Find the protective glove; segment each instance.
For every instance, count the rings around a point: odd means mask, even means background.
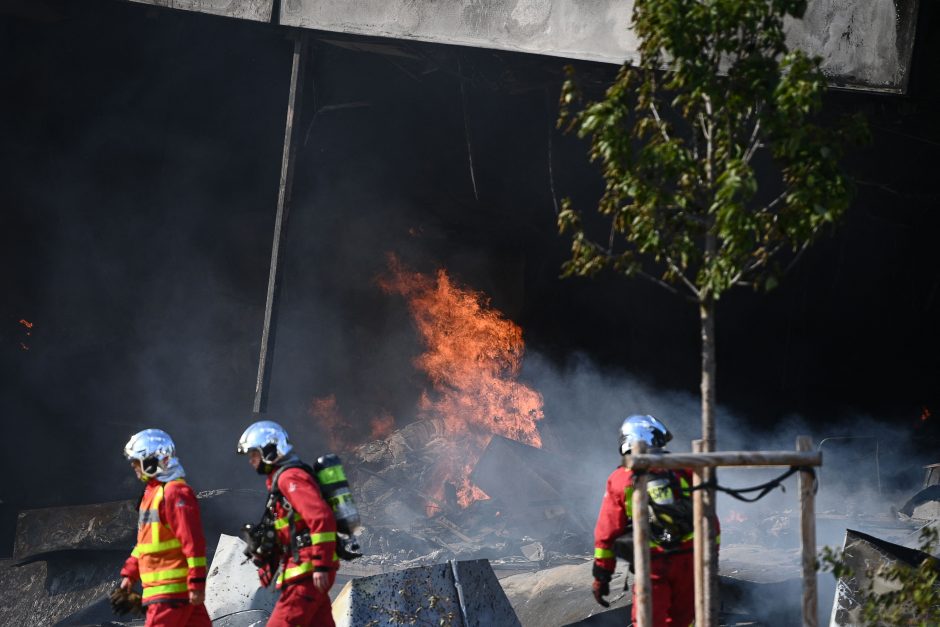
[[[264,566],[258,568],[258,575],[261,586],[267,588],[273,581],[277,570],[269,564],[265,564]]]
[[[593,583],[593,594],[596,602],[606,608],[610,607],[610,603],[602,597],[610,594],[609,582],[599,579],[595,579]]]
[[[123,616],[127,614],[142,615],[143,613],[141,595],[135,592],[126,590],[119,587],[110,594],[109,598],[112,609],[115,614]]]

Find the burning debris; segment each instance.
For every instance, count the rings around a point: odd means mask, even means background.
[[[482,294],[455,284],[443,269],[433,277],[408,271],[392,256],[388,275],[380,279],[380,286],[387,292],[404,296],[425,350],[414,362],[417,369],[427,375],[432,387],[423,393],[418,406],[418,418],[443,420],[444,434],[453,444],[446,457],[440,458],[429,493],[438,498],[444,496],[444,485],[451,482],[457,486],[457,499],[462,507],[487,496],[469,482],[470,471],[493,435],[500,435],[536,447],[542,443],[536,424],[543,418],[542,398],[536,391],[518,381],[524,347],[521,328],[492,308]]]
[[[491,495],[462,507],[457,497],[457,485],[445,483],[443,500],[415,486],[428,485],[424,480],[436,471],[438,459],[454,448],[446,428],[441,420],[421,420],[393,433],[389,438],[368,443],[355,450],[346,468],[358,492],[357,497],[365,527],[361,542],[368,556],[359,562],[376,565],[389,565],[410,560],[437,561],[444,557],[485,557],[507,563],[556,563],[576,556],[580,559],[590,551],[590,526],[576,513],[579,504],[563,497],[564,487],[575,484],[570,478],[560,486],[549,484],[545,479],[550,468],[564,461],[551,453],[498,436],[493,437],[471,473],[470,480]]]
[[[25,319],[20,319],[19,324],[24,327],[25,337],[27,338],[31,337],[34,323]],[[20,348],[25,351],[29,351],[30,347],[27,340],[20,341]]]

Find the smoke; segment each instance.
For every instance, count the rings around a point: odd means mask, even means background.
[[[279,29],[181,12],[153,11],[129,4],[94,3],[95,11],[60,3],[68,18],[50,26],[2,17],[3,76],[10,88],[0,107],[5,143],[0,170],[8,174],[0,223],[4,298],[0,303],[2,412],[12,435],[0,443],[7,486],[0,499],[27,507],[132,497],[138,489],[120,453],[129,434],[146,427],[165,427],[177,440],[180,456],[196,488],[257,487],[258,479],[232,450],[251,413],[279,173],[291,46]],[[283,262],[267,417],[284,423],[308,459],[330,448],[330,428],[309,413],[314,399],[331,398],[351,426],[350,439],[362,441],[413,421],[426,378],[411,363],[421,350],[404,301],[383,294],[375,282],[390,251],[420,273],[445,268],[463,283],[487,294],[544,354],[529,353],[521,376],[545,397],[545,447],[571,453],[597,477],[597,502],[606,476],[617,463],[616,434],[622,416],[639,411],[660,416],[676,434],[671,449],[682,452],[699,433],[699,404],[695,389],[695,315],[676,299],[635,283],[558,281],[566,244],[555,233],[552,188],[585,209],[596,199],[600,181],[575,139],[554,135],[552,180],[547,151],[554,127],[554,93],[562,61],[461,49],[467,98],[462,104],[453,49],[416,44],[393,58],[320,44],[312,52]],[[892,246],[882,246],[883,220],[870,229],[865,221],[851,236],[804,259],[811,269],[758,303],[730,299],[719,320],[722,348],[733,356],[720,364],[722,398],[760,400],[735,414],[722,407],[717,418],[720,448],[792,450],[796,434],[877,436],[879,473],[872,473],[872,440],[828,441],[820,480],[819,511],[883,512],[918,481],[916,447],[898,406],[930,404],[932,343],[898,334],[906,328],[935,340],[936,299],[925,297],[905,310],[894,276],[919,276],[896,259],[930,269],[932,225],[895,232]],[[789,479],[786,494],[774,493],[753,507],[719,499],[723,518],[738,511],[762,534],[761,522],[795,503],[795,479]],[[832,398],[868,408],[872,415],[820,420]],[[776,471],[726,471],[721,480],[740,487],[771,478]],[[917,164],[903,162],[905,178],[931,171],[932,160],[916,157]],[[776,421],[780,412],[803,406],[812,418]],[[855,349],[864,344],[865,378],[855,381]],[[29,351],[21,350],[22,318],[34,322]],[[872,162],[880,168],[891,155],[920,153],[894,148]],[[756,352],[767,371],[753,377]],[[767,320],[766,328],[752,328],[749,316]],[[615,69],[586,65],[598,77]],[[820,542],[842,542],[827,531]]]
[[[847,528],[860,528],[912,547],[917,535],[899,522],[894,512],[920,487],[922,465],[931,461],[928,456],[913,455],[915,431],[893,428],[870,416],[859,415],[845,422],[814,423],[795,415],[763,429],[759,417],[737,415],[720,406],[717,413],[718,450],[794,450],[797,436],[808,435],[824,457],[823,467],[817,469],[816,524],[817,550],[825,545],[841,548]],[[617,447],[620,422],[631,413],[648,413],[660,418],[675,435],[667,448],[673,452],[690,452],[692,440],[701,438],[700,397],[687,392],[662,390],[626,371],[598,367],[587,355],[577,354],[560,365],[536,353],[528,353],[522,377],[544,396],[546,419],[541,427],[547,448],[555,448],[569,455],[596,487],[591,514],[598,510],[606,477],[621,462]],[[748,613],[771,624],[799,624],[800,531],[798,478],[793,475],[756,503],[745,503],[719,492],[717,507],[722,526],[721,573],[733,577],[722,590],[726,610]],[[719,485],[734,488],[757,486],[780,476],[787,468],[724,468],[718,472]],[[818,574],[820,618],[827,618],[836,583],[829,573]]]

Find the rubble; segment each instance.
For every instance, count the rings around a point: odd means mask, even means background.
[[[245,542],[238,537],[222,534],[219,538],[216,550],[208,571],[205,604],[210,617],[215,621],[231,617],[226,624],[235,625],[235,617],[240,616],[238,624],[244,619],[251,618],[249,622],[267,618],[273,609],[277,596],[273,586],[269,588],[260,588],[258,580],[257,569],[244,557]]]
[[[126,557],[126,552],[102,550],[78,550],[52,551],[26,561],[0,560],[0,624],[21,627],[46,627],[61,621],[62,625],[90,624],[66,619],[107,596],[119,583],[118,573]]]
[[[940,520],[940,485],[934,485],[923,489],[910,498],[898,512],[910,518],[923,521]]]
[[[623,585],[631,577],[621,563],[612,588],[613,608],[604,612],[590,594],[593,512],[584,502],[596,493],[597,477],[579,476],[579,466],[556,454],[494,435],[470,473],[470,481],[485,493],[465,507],[458,505],[455,486],[444,484],[443,494],[430,494],[437,462],[455,446],[440,420],[420,420],[351,452],[344,463],[364,522],[359,540],[365,557],[342,563],[333,591],[338,624],[364,624],[369,620],[409,622],[420,610],[422,620],[453,625],[469,624],[584,625],[626,624],[631,596]],[[114,622],[105,596],[117,582],[117,573],[133,542],[136,517],[133,501],[22,512],[15,553],[32,563],[1,569],[0,623],[4,624],[129,625],[134,621]],[[800,563],[796,512],[755,509],[745,514],[733,512],[723,529],[721,560],[722,625],[799,625]],[[265,623],[275,602],[276,592],[258,587],[255,569],[244,559],[238,529],[260,517],[265,491],[219,489],[199,493],[210,561],[206,605],[216,626],[243,627]],[[888,539],[910,534],[911,522],[898,521],[896,516],[818,512],[819,533],[841,532],[849,523]],[[509,612],[498,619],[473,619],[474,613]]]
[[[922,521],[940,520],[940,464],[932,464],[925,467],[925,477],[922,489],[909,499],[899,511],[899,513],[909,518]]]
[[[381,439],[354,449],[346,464],[365,528],[359,542],[367,556],[357,562],[370,567],[425,564],[446,559],[491,559],[497,568],[522,561],[528,569],[534,563],[544,566],[570,562],[573,555],[580,560],[591,551],[590,529],[593,525],[582,516],[583,503],[572,501],[569,494],[593,494],[576,472],[558,473],[558,468],[572,466],[555,454],[494,435],[474,468],[470,480],[489,496],[464,508],[457,506],[454,485],[441,499],[426,493],[421,486],[430,485],[437,461],[453,446],[440,419],[419,420]]]
[[[67,549],[103,550],[132,548],[136,541],[137,514],[135,501],[124,500],[113,502],[75,506],[34,509],[20,512],[17,518],[13,555],[14,559],[21,560],[38,554]]]
[[[495,575],[486,560],[454,561],[355,579],[347,583],[333,603],[333,617],[337,627],[365,625],[412,624],[418,621],[425,624],[460,627],[499,625],[509,627],[520,624]]]
[[[574,623],[592,615],[615,611],[619,608],[630,608],[630,594],[624,592],[624,583],[633,579],[621,563],[610,584],[612,594],[607,598],[611,603],[611,610],[606,610],[595,602],[591,591],[592,573],[592,561],[583,561],[578,564],[558,566],[534,572],[516,574],[500,580],[503,589],[521,623],[525,625],[538,625],[545,627]],[[619,626],[628,624],[625,616]]]
[[[837,583],[831,614],[830,625],[841,627],[860,625],[860,609],[863,602],[860,594],[868,588],[869,584],[873,584],[875,592],[881,592],[893,589],[893,584],[877,579],[871,580],[868,571],[900,562],[915,567],[929,556],[921,551],[896,544],[850,529],[846,530],[843,552],[845,564],[853,573],[851,577],[840,578]]]

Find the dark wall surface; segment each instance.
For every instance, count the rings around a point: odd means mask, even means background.
[[[106,1],[76,4],[49,1],[12,4],[0,13],[0,173],[0,410],[6,427],[0,450],[6,480],[0,496],[7,508],[124,498],[137,490],[120,453],[127,436],[141,428],[160,425],[171,431],[197,487],[252,486],[259,480],[233,452],[238,435],[250,421],[281,154],[291,46],[283,28]],[[376,287],[390,252],[421,272],[444,266],[459,280],[492,296],[492,303],[524,328],[528,350],[562,367],[576,354],[586,354],[599,370],[623,371],[659,389],[695,393],[698,385],[698,329],[695,309],[651,285],[608,278],[591,281],[557,279],[568,246],[554,228],[556,203],[568,195],[583,209],[595,201],[602,184],[582,142],[553,130],[563,60],[325,35],[311,43],[268,414],[289,426],[302,450],[318,450],[323,434],[307,411],[313,398],[334,394],[343,413],[364,425],[380,410],[408,423],[425,382],[410,363],[420,349],[403,303]],[[841,228],[809,251],[777,290],[767,295],[740,291],[721,300],[718,322],[719,400],[752,427],[769,429],[795,413],[825,433],[848,432],[859,415],[871,416],[890,437],[935,447],[940,419],[940,265],[937,258],[940,195],[935,181],[940,163],[940,94],[936,82],[940,11],[926,2],[908,98],[832,92],[833,112],[863,110],[870,119],[874,142],[851,153],[847,164],[859,180],[858,199]],[[586,85],[599,88],[615,68],[579,63]],[[577,416],[558,416],[547,394],[547,424],[577,424]]]

